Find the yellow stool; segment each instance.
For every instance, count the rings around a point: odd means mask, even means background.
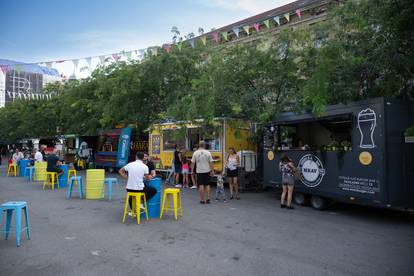
[[[180,189],[174,188],[168,188],[164,190],[164,193],[161,208],[160,219],[162,219],[162,216],[164,212],[164,210],[168,212],[173,210],[174,212],[174,217],[177,221],[178,217],[178,211],[180,211],[180,215],[182,218],[182,203]],[[173,201],[173,206],[172,208],[170,207],[171,197]]]
[[[17,176],[17,164],[13,163],[11,164],[9,164],[8,169],[7,176],[9,176],[11,175],[9,174],[14,172],[14,176]]]
[[[79,169],[80,168],[85,169],[86,165],[86,162],[84,160],[80,159],[77,161],[77,165]]]
[[[60,189],[59,181],[58,177],[57,172],[46,172],[46,176],[44,180],[43,186],[43,190],[45,190],[45,186],[48,185],[49,185],[52,190],[54,190],[55,183],[56,184],[58,185],[58,189]]]
[[[76,178],[77,174],[77,171],[74,169],[69,169],[68,172],[68,176],[67,180],[68,178],[67,182],[69,183],[70,178],[71,176],[75,176]]]
[[[148,211],[147,206],[145,193],[141,192],[127,192],[122,223],[125,223],[125,219],[127,214],[129,203],[129,199],[131,196],[132,200],[132,206],[133,208],[132,213],[136,215],[137,220],[137,224],[140,224],[141,206],[141,201],[143,198],[144,209],[143,209],[146,215],[146,219],[148,222]],[[139,212],[137,212],[137,208],[139,208]]]

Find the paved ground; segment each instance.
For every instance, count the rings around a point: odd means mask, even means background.
[[[16,248],[14,238],[8,241],[0,240],[0,275],[414,275],[414,216],[401,213],[347,205],[336,205],[328,211],[320,212],[307,207],[298,207],[294,210],[279,209],[276,192],[242,194],[242,200],[203,206],[199,204],[196,192],[192,190],[183,190],[184,218],[177,222],[167,219],[154,219],[139,225],[129,219],[127,224],[122,224],[123,200],[118,199],[111,202],[74,199],[70,200],[65,199],[66,189],[42,192],[40,182],[29,183],[21,178],[8,178],[0,176],[0,203],[11,200],[24,200],[29,203],[32,234],[30,242],[23,236],[22,247]]]

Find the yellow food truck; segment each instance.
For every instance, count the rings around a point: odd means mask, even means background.
[[[222,171],[225,164],[225,159],[230,147],[234,147],[236,151],[245,150],[249,150],[257,152],[257,144],[253,142],[254,124],[248,122],[232,119],[220,118],[215,120],[212,127],[203,126],[202,121],[190,122],[168,122],[153,125],[150,131],[149,144],[149,152],[157,168],[162,169],[171,168],[174,155],[175,145],[178,145],[180,149],[184,152],[184,156],[190,159],[200,140],[204,140],[206,145],[206,149],[211,152],[214,160],[214,169],[217,171]]]

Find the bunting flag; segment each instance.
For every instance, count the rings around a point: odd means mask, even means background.
[[[67,60],[62,60],[58,61],[55,62],[59,63],[62,63],[66,61]]]
[[[193,38],[189,40],[189,44],[190,44],[192,48],[195,48],[195,39]]]
[[[234,27],[232,31],[235,33],[236,37],[239,37],[240,28],[236,27],[235,29]]]
[[[276,16],[273,18],[276,23],[280,26],[280,17],[278,16]]]
[[[20,73],[22,69],[22,66],[19,64],[18,63],[15,67],[15,70],[18,72],[16,73]]]
[[[85,59],[87,63],[89,68],[91,67],[91,63],[92,57],[88,57]]]
[[[251,34],[250,33],[250,26],[248,25],[244,26],[243,28],[247,35]]]
[[[268,18],[267,20],[263,21],[264,25],[268,28],[270,28],[270,21]]]
[[[204,46],[206,46],[207,38],[206,36],[202,36],[200,39],[202,42]]]
[[[112,56],[116,63],[117,62],[121,59],[119,58],[121,58],[119,54],[118,53],[114,53],[113,55],[112,53]]]
[[[7,90],[8,96],[10,99],[12,96],[11,97],[12,93],[8,91]]]
[[[295,12],[298,17],[301,18],[301,10],[299,9],[298,8]]]
[[[228,33],[226,32],[221,32],[222,37],[226,40],[224,41],[228,41]]]
[[[53,62],[46,62],[46,67],[50,69],[52,66]]]
[[[163,47],[166,52],[169,53],[171,52],[171,44],[164,44]]]
[[[79,62],[79,59],[76,59],[72,60],[72,61],[75,69],[73,70],[76,70]]]
[[[106,56],[104,55],[100,56],[99,55],[100,64],[101,64],[105,63],[105,60]]]
[[[125,54],[128,60],[131,60],[132,56],[132,51],[127,51],[129,52],[125,52]]]
[[[142,59],[143,58],[144,58],[146,50],[147,49],[140,49],[139,51],[138,49],[139,55]]]
[[[157,56],[158,52],[158,48],[154,47],[150,49],[152,55]]]
[[[260,30],[260,23],[254,23],[253,26],[255,28],[256,32],[259,32]]]
[[[0,65],[0,68],[3,74],[6,75],[7,71],[8,71],[8,67],[6,65],[2,65],[1,67]]]
[[[290,19],[290,14],[289,13],[285,13],[284,16],[285,18],[289,23]]]
[[[212,34],[213,36],[213,38],[217,44],[219,41],[219,34],[216,32]]]

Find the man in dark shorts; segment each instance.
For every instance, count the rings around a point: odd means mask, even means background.
[[[57,155],[57,150],[55,149],[52,154],[49,155],[47,159],[47,172],[56,172],[58,176],[58,177],[63,174],[63,170],[58,167],[62,163],[59,161],[59,157]]]
[[[199,188],[200,200],[201,204],[207,203],[208,205],[210,202],[210,176],[214,176],[213,159],[211,153],[205,149],[205,141],[200,141],[198,150],[194,152],[191,162],[192,162],[192,174],[196,173],[197,180],[197,184]],[[204,186],[206,186],[207,194],[207,199],[205,202],[205,195]],[[193,164],[197,164],[195,169]]]

